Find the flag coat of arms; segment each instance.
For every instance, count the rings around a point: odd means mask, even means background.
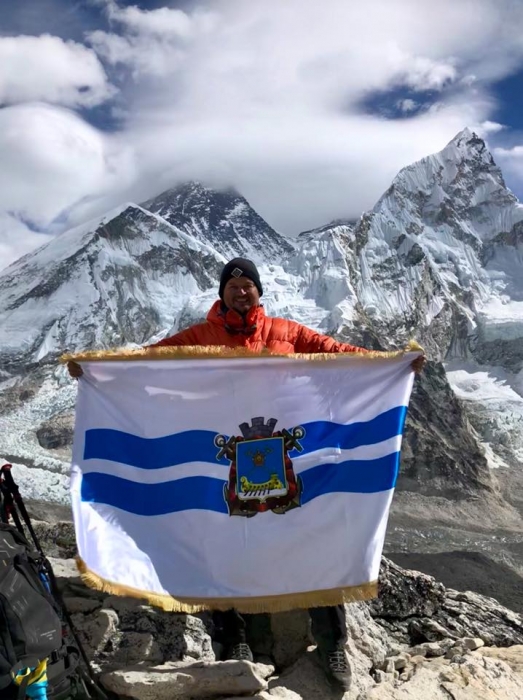
[[[388,515],[399,466],[401,440],[414,377],[410,365],[419,352],[372,353],[368,355],[240,356],[206,348],[162,348],[155,350],[114,353],[88,353],[73,357],[85,370],[78,389],[71,487],[80,569],[87,584],[117,594],[137,596],[168,610],[187,612],[234,607],[243,612],[267,612],[363,600],[376,595],[378,574]]]

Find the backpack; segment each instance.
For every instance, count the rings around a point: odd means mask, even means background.
[[[45,700],[108,700],[108,696],[97,683],[84,650],[77,636],[59,590],[50,564],[43,553],[17,486],[11,474],[11,465],[4,465],[0,470],[0,697],[4,700],[22,700],[28,696]],[[29,543],[20,519],[22,518],[34,544]]]

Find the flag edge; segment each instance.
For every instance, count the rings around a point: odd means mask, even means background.
[[[229,347],[216,345],[202,346],[168,346],[137,348],[126,348],[95,350],[63,354],[59,359],[60,363],[74,362],[111,361],[168,360],[199,359],[254,359],[274,357],[275,358],[315,361],[324,360],[335,360],[346,356],[362,358],[367,360],[378,359],[394,359],[402,356],[409,352],[425,353],[423,347],[414,340],[410,340],[404,349],[391,351],[373,351],[342,353],[292,353],[288,354],[276,353],[266,350],[260,353],[253,352],[243,347]]]
[[[242,613],[268,613],[285,612],[290,610],[332,606],[370,600],[378,596],[378,580],[351,586],[321,590],[259,597],[179,598],[166,594],[157,594],[109,581],[90,569],[82,558],[78,556],[76,562],[82,582],[89,588],[111,595],[122,596],[140,599],[167,612],[191,614],[212,610],[226,611],[234,608]]]

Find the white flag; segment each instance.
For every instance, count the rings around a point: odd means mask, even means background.
[[[382,357],[340,355],[272,357],[181,356],[177,359],[152,359],[145,353],[125,360],[79,358],[85,374],[79,381],[71,488],[80,564],[86,583],[117,594],[140,596],[168,610],[191,612],[203,609],[238,609],[244,612],[272,611],[337,604],[376,596],[378,574],[389,509],[398,472],[402,434],[413,380],[410,364],[418,352]]]

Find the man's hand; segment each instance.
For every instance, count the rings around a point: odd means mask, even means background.
[[[411,364],[412,369],[416,374],[420,374],[424,367],[427,361],[427,359],[425,355],[421,355],[416,358],[415,358]]]
[[[83,374],[83,370],[81,366],[77,363],[73,361],[68,361],[67,366],[70,376],[77,379],[81,377]]]

